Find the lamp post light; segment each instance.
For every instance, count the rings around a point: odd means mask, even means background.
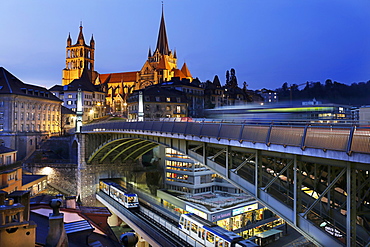
[[[128,113],[127,106],[127,102],[125,102],[123,103],[124,109],[124,113],[126,118],[128,119]]]

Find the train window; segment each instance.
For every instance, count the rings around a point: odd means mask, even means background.
[[[223,247],[223,240],[221,239],[218,238],[220,237],[216,237],[216,242],[215,246],[218,247]]]
[[[226,242],[225,240],[224,247],[229,247],[229,242]]]
[[[191,222],[190,221],[186,221],[186,229],[189,230],[190,230],[190,224]]]
[[[214,234],[209,232],[208,231],[206,235],[207,237],[207,241],[211,243],[214,243]]]
[[[180,224],[183,225],[184,225],[184,218],[182,216],[180,219]]]
[[[204,232],[205,232],[203,228],[197,228],[199,229],[198,233],[198,237],[203,240],[204,240]]]
[[[192,223],[191,230],[195,233],[197,233],[198,226],[196,224]]]

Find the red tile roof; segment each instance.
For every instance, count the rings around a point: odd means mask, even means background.
[[[107,82],[110,83],[130,82],[135,82],[137,79],[137,71],[133,71],[135,72],[123,72],[119,73],[101,74],[99,75],[100,81],[103,83]]]

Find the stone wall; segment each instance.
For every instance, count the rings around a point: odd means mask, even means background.
[[[81,201],[84,206],[98,206],[95,194],[99,188],[99,180],[102,179],[116,178],[127,177],[129,173],[136,172],[132,169],[137,166],[137,162],[127,162],[124,164],[87,164],[84,168],[80,169],[81,181],[81,196],[80,194]]]
[[[69,196],[73,195],[77,195],[77,164],[58,164],[36,163],[32,164],[28,163],[29,164],[23,164],[23,167],[27,170],[36,175],[48,175],[48,183],[53,187],[60,191],[63,194]]]

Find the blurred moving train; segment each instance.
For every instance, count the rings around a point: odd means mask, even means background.
[[[179,225],[180,230],[182,231],[207,247],[252,247],[259,246],[251,241],[243,238],[235,233],[229,231],[217,225],[194,214],[190,213],[191,214],[182,214],[180,218]]]
[[[134,193],[129,193],[126,189],[110,180],[101,180],[99,184],[99,189],[108,195],[128,209],[134,208],[138,208],[139,206],[138,195]]]
[[[283,122],[292,121],[326,123],[347,122],[351,122],[351,110],[349,106],[338,105],[334,104],[322,104],[318,105],[253,105],[243,105],[222,107],[213,109],[206,109],[206,117],[209,119],[220,119],[232,121],[267,121],[285,121]]]

